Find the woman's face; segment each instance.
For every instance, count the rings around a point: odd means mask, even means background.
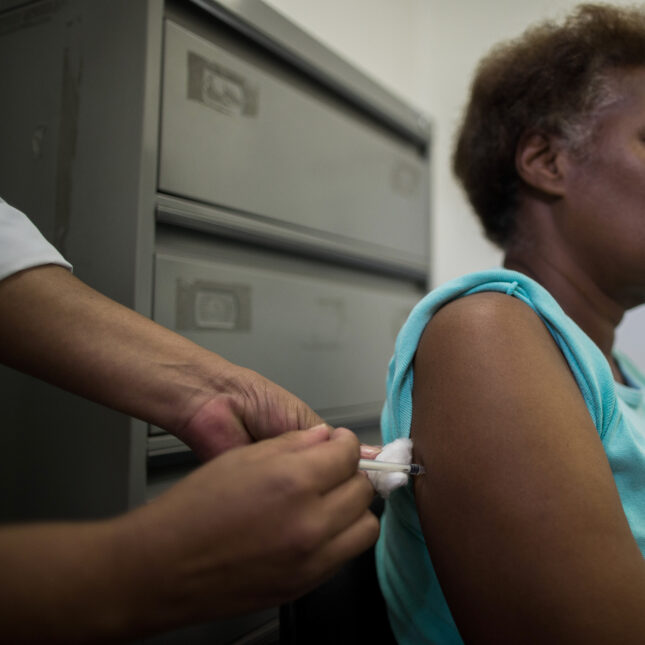
[[[602,273],[601,283],[629,307],[645,302],[645,67],[619,72],[611,79],[617,99],[602,110],[595,125],[593,139],[588,152],[582,159],[567,155],[566,216],[561,224],[573,251],[589,272]]]

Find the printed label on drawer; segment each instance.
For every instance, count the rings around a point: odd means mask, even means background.
[[[251,117],[257,116],[259,89],[240,74],[216,62],[207,60],[192,52],[188,52],[188,98],[198,101],[218,111],[231,116],[236,115]]]
[[[176,322],[178,330],[210,329],[215,330],[246,331],[250,330],[250,287],[246,285],[216,283],[203,281],[187,282],[180,279],[177,283],[177,297]]]

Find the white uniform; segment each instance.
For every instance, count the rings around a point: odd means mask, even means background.
[[[71,266],[57,250],[45,239],[37,228],[24,214],[0,199],[0,281],[12,274],[25,269],[46,264],[56,264],[71,270]]]

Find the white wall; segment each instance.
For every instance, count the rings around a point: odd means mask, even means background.
[[[431,176],[433,223],[431,234],[431,270],[434,285],[458,275],[498,264],[501,258],[499,251],[484,239],[478,223],[451,174],[450,161],[452,139],[468,90],[468,86],[476,63],[494,43],[520,34],[526,26],[538,20],[561,17],[579,2],[571,0],[378,0],[264,0],[386,87],[428,115],[434,123],[433,167]],[[645,370],[645,307],[635,314],[630,314],[619,330],[618,346],[628,351]],[[615,0],[613,4],[630,4],[630,0]]]

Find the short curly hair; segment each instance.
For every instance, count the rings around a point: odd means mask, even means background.
[[[496,46],[479,64],[471,87],[470,100],[457,136],[453,159],[453,169],[483,225],[488,238],[503,248],[513,232],[520,182],[515,165],[515,155],[520,136],[531,130],[562,137],[574,151],[582,151],[591,139],[595,115],[611,96],[609,80],[612,71],[645,66],[645,6],[625,8],[601,4],[582,4],[561,24],[549,21],[530,28],[518,38]]]

